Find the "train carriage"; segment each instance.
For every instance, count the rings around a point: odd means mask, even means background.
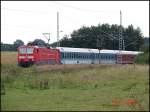
[[[109,50],[109,52],[106,50],[101,50],[99,54],[99,50],[98,49],[94,49],[80,48],[76,48],[62,47],[58,47],[56,48],[60,50],[61,59],[61,63],[64,64],[99,64],[99,62],[105,64],[106,62],[106,64],[110,63],[111,64],[115,64],[116,62],[116,54],[114,52],[110,52]]]

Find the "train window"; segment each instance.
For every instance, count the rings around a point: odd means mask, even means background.
[[[74,51],[72,54],[72,58],[74,58]]]
[[[69,58],[69,53],[65,53],[67,54],[67,58]]]
[[[70,57],[72,60],[72,53],[70,53]]]
[[[65,59],[66,57],[66,53],[64,51],[63,55]]]
[[[89,54],[87,52],[87,57],[89,60]]]
[[[67,58],[71,58],[69,57],[70,55],[68,52],[67,54]]]
[[[71,59],[71,53],[67,53],[69,54],[69,58]]]
[[[66,53],[66,58],[69,58],[69,53]]]
[[[61,58],[64,58],[64,53],[62,51],[61,56]]]
[[[80,53],[78,53],[78,58],[80,58]]]
[[[67,56],[67,55],[64,51],[64,58],[68,57]]]
[[[62,57],[65,58],[64,52],[62,52]]]
[[[68,53],[65,53],[65,57],[67,60],[68,54]]]
[[[76,59],[75,55],[76,56],[74,51],[74,59],[75,57]]]
[[[27,48],[27,54],[32,54],[33,52],[33,48]]]
[[[71,60],[71,53],[69,53],[69,57]]]
[[[77,58],[77,53],[75,53],[75,58]]]
[[[76,58],[76,53],[74,53],[74,57]]]
[[[68,58],[69,57],[69,53],[66,53],[66,58]]]
[[[71,53],[71,56],[73,60],[73,53]]]
[[[72,53],[70,53],[70,60],[72,57]]]
[[[77,58],[79,58],[79,53],[77,53]]]
[[[25,54],[26,52],[26,48],[20,48],[19,52],[20,50],[20,54]]]

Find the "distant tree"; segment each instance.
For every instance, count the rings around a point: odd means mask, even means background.
[[[125,34],[123,35],[124,37],[125,42],[126,50],[139,50],[140,48],[144,43],[144,37],[142,35],[140,28],[134,29],[133,25],[129,25],[125,30],[123,33]]]
[[[144,44],[149,44],[149,37],[145,37],[144,40]]]
[[[24,43],[22,40],[18,39],[14,42],[14,46],[17,51],[17,49],[18,47],[25,44]]]
[[[57,42],[53,42],[53,43],[49,45],[52,47],[56,47],[57,46]]]
[[[40,39],[36,39],[32,42],[27,43],[30,44],[40,46],[46,46],[46,44],[44,40]]]
[[[1,51],[15,51],[16,50],[13,44],[6,44],[1,42]]]
[[[137,56],[135,62],[141,64],[149,64],[149,44],[145,44],[141,46],[140,51],[144,52],[143,53]]]
[[[60,40],[60,46],[62,47],[69,46],[67,47],[72,47],[72,40],[67,37],[69,36],[65,35],[63,38],[63,39]]]
[[[105,49],[114,49],[118,50],[119,46],[119,30],[120,26],[115,24],[111,25],[107,24],[98,24],[97,26],[93,26],[89,27],[83,26],[77,30],[74,30],[71,35],[71,38],[64,37],[60,42],[61,46],[65,47],[71,47],[88,48],[97,48],[97,40],[99,39],[102,43],[102,48]],[[122,33],[124,40],[125,46],[125,50],[139,50],[142,45],[143,45],[144,41],[143,36],[141,32],[140,28],[135,29],[133,26],[134,25],[130,25],[126,28],[122,27]],[[57,43],[55,41],[52,45],[53,45]]]

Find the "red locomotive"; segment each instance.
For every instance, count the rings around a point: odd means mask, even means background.
[[[18,64],[21,66],[25,66],[23,67],[29,66],[35,64],[51,64],[60,63],[60,53],[58,49],[53,49],[45,47],[31,46],[27,46],[23,45],[25,46],[20,46],[18,49]]]

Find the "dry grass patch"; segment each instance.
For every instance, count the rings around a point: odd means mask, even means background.
[[[1,52],[1,64],[16,64],[17,62],[17,52],[13,52],[3,51],[5,52]]]

